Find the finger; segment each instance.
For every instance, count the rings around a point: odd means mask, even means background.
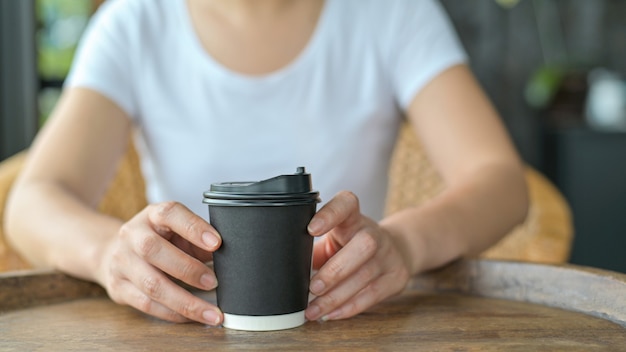
[[[374,257],[379,247],[379,237],[369,231],[363,230],[357,232],[351,240],[337,254],[332,256],[319,270],[311,279],[310,290],[314,295],[321,295],[328,291],[354,273],[368,261]]]
[[[123,236],[128,235],[124,232],[131,230],[135,232],[132,237],[131,245],[133,250],[141,259],[175,278],[195,287],[207,290],[214,289],[217,285],[217,281],[214,274],[205,264],[181,250],[173,244],[152,232],[150,228],[124,228],[120,231]]]
[[[110,297],[114,302],[131,306],[145,313],[159,318],[165,320],[175,322],[189,322],[190,320],[157,302],[154,301],[140,290],[129,280],[124,275],[120,270],[120,266],[125,267],[131,267],[128,260],[128,256],[116,256],[122,261],[113,261],[120,265],[113,265],[110,269],[111,279],[107,286],[107,290]]]
[[[212,260],[212,255],[213,253],[197,246],[188,241],[184,238],[178,235],[174,235],[169,241],[175,246],[180,249],[184,252],[192,256],[202,262],[206,263]]]
[[[165,275],[141,260],[138,257],[134,264],[134,269],[128,273],[127,278],[144,294],[151,299],[161,304],[167,308],[191,320],[201,322],[212,325],[219,325],[223,319],[222,315],[218,308],[211,304],[193,295],[168,279]],[[149,306],[140,306],[139,309],[143,311],[152,308]]]
[[[373,289],[371,287],[378,285],[377,282],[373,282],[350,299],[344,302],[338,307],[330,311],[328,314],[325,308],[315,320],[319,319],[323,321],[332,320],[337,320],[351,317],[360,313],[384,299],[384,297]]]
[[[361,217],[359,203],[358,199],[354,193],[347,191],[342,191],[335,196],[314,215],[308,226],[309,233],[314,236],[319,236],[328,232],[335,228],[337,228],[348,233],[356,231],[360,225]],[[350,231],[351,228],[355,231]]]
[[[221,238],[216,230],[210,224],[183,205],[177,202],[165,202],[163,203],[155,204],[148,206],[146,210],[149,221],[158,233],[169,232],[175,233],[199,247],[212,252],[218,249],[221,243]]]
[[[403,290],[407,281],[397,277],[397,276],[390,273],[384,275],[373,281],[354,296],[346,301],[339,307],[331,311],[327,314],[321,316],[321,320],[335,320],[348,318],[358,314],[389,297],[396,295]]]
[[[136,287],[128,280],[123,280],[117,287],[115,297],[112,295],[111,297],[116,303],[128,305],[140,311],[163,320],[179,323],[191,322],[192,321],[172,310],[153,300]]]
[[[363,290],[375,280],[381,273],[380,265],[373,261],[359,268],[355,274],[321,296],[319,296],[310,303],[305,313],[308,320],[316,320],[330,313],[335,311],[347,303],[354,296]]]

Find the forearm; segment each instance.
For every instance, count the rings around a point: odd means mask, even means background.
[[[82,202],[60,186],[48,182],[17,184],[7,204],[6,223],[7,236],[12,245],[29,261],[37,267],[51,267],[88,280],[97,280],[97,273],[103,249],[107,248],[106,244],[117,232],[121,224],[120,220],[100,214],[88,205]]]
[[[484,167],[457,184],[450,185],[439,195],[423,205],[403,210],[384,219],[381,223],[401,245],[413,274],[438,267],[461,257],[475,255],[486,249],[497,241],[525,218],[528,206],[527,191],[523,171],[516,165],[495,165]]]

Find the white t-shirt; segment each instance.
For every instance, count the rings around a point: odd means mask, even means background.
[[[87,87],[96,90],[116,103],[131,117],[137,128],[136,136],[149,202],[172,200],[180,201],[201,216],[208,217],[206,206],[202,204],[202,193],[214,182],[259,180],[296,171],[296,167],[305,166],[312,176],[313,185],[325,202],[342,189],[351,190],[360,198],[362,213],[376,219],[382,218],[386,194],[388,165],[403,113],[419,90],[435,76],[450,66],[466,61],[466,57],[444,12],[438,3],[430,0],[327,0],[312,37],[303,51],[288,66],[267,75],[249,76],[232,71],[215,61],[202,47],[193,29],[185,0],[109,0],[98,10],[84,36],[65,86]]]

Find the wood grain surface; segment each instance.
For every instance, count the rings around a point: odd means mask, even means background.
[[[94,350],[107,351],[216,350],[311,350],[340,351],[344,350],[437,351],[626,351],[626,329],[608,317],[616,314],[603,312],[601,317],[551,306],[551,301],[532,303],[541,297],[554,295],[571,299],[574,293],[563,296],[563,290],[554,289],[535,294],[528,293],[554,278],[552,270],[561,270],[559,277],[583,272],[582,278],[612,277],[612,273],[579,268],[483,261],[469,261],[455,264],[445,269],[415,279],[405,292],[351,319],[325,322],[309,322],[296,329],[271,332],[245,332],[194,324],[172,324],[149,317],[131,308],[113,304],[97,286],[78,280],[56,276],[60,287],[53,287],[54,294],[42,294],[50,284],[35,286],[40,292],[31,292],[26,287],[36,278],[45,281],[59,274],[33,274],[29,280],[11,281],[25,284],[21,290],[2,284],[0,298],[4,303],[8,291],[39,297],[35,299],[20,299],[20,309],[5,309],[0,315],[0,351],[48,351],[53,350],[76,351]],[[623,303],[626,281],[618,276],[612,293],[622,293],[612,301]],[[202,293],[203,298],[214,301],[213,293]],[[601,280],[589,285],[602,291]],[[582,290],[579,294],[581,300],[588,292]],[[555,288],[563,282],[550,282]],[[11,278],[2,276],[0,284]],[[65,297],[63,286],[71,293]]]

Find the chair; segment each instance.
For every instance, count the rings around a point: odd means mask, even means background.
[[[569,258],[573,237],[573,228],[571,212],[568,204],[557,188],[546,178],[531,167],[527,167],[525,174],[529,190],[530,206],[526,220],[493,246],[481,254],[482,258],[492,259],[526,261],[546,263],[565,263]],[[401,129],[391,162],[389,188],[385,212],[390,213],[411,205],[418,205],[434,196],[443,189],[442,180],[429,162],[417,138],[407,123]]]
[[[569,256],[573,235],[571,215],[568,205],[557,189],[545,177],[528,166],[526,175],[529,185],[531,203],[527,220],[508,234],[499,242],[482,254],[483,258],[553,263],[566,262]],[[443,183],[428,161],[417,139],[407,124],[401,130],[396,148],[391,161],[388,198],[386,202],[386,212],[389,213],[410,205],[417,205],[442,191]],[[129,150],[119,165],[117,174],[99,207],[101,212],[127,220],[146,205],[145,185],[140,173],[138,155],[130,143]],[[4,240],[2,230],[3,220],[2,216],[7,194],[27,155],[26,151],[22,152],[0,163],[0,272],[4,271],[29,268],[28,264],[17,255]]]
[[[143,208],[147,203],[144,191],[145,185],[139,169],[139,158],[132,144],[130,142],[128,151],[120,162],[116,175],[99,206],[100,212],[125,220],[129,219]],[[22,151],[0,163],[0,272],[14,270],[29,269],[30,265],[17,254],[4,239],[4,208],[11,185],[18,174],[27,156],[27,151]]]

